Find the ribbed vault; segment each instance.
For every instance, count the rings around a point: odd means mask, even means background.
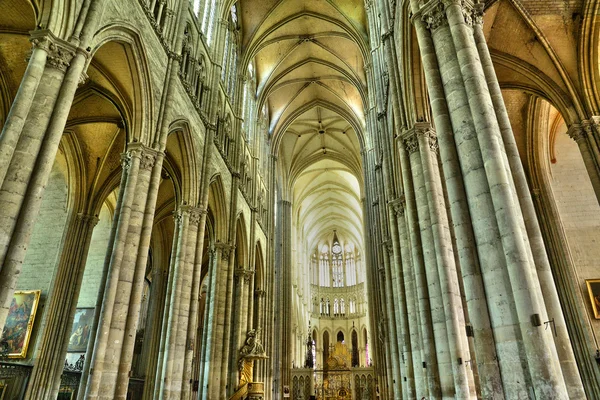
[[[258,107],[266,106],[269,111],[273,153],[277,156],[283,179],[281,183],[284,196],[294,203],[294,224],[298,233],[298,245],[308,252],[321,241],[327,241],[334,229],[342,236],[362,247],[362,211],[361,204],[362,172],[361,153],[365,123],[366,85],[365,62],[368,56],[366,12],[362,0],[268,0],[259,2],[242,0],[240,4],[245,65],[252,62],[256,70]]]

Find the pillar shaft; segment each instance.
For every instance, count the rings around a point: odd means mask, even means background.
[[[118,227],[113,242],[109,246],[110,255],[109,268],[100,318],[96,336],[86,394],[86,398],[122,398],[126,397],[135,334],[141,299],[146,262],[156,198],[162,165],[162,154],[137,143],[129,146],[128,152],[124,154],[125,164],[124,173],[127,179],[124,190],[118,194],[122,196]]]
[[[557,333],[554,339],[570,398],[583,398],[585,395],[567,330],[557,291],[531,195],[506,108],[487,44],[483,30],[483,16],[479,9],[474,12],[473,21],[474,34],[485,75],[501,132],[508,163],[510,167],[527,232],[548,316],[554,319]]]
[[[455,389],[452,358],[450,352],[443,300],[437,269],[437,261],[429,207],[421,157],[419,153],[419,145],[414,130],[410,130],[405,136],[405,145],[409,154],[412,177],[414,184],[415,199],[423,254],[424,267],[422,280],[426,287],[427,298],[431,315],[440,382],[442,398],[453,397]]]
[[[77,214],[71,218],[57,269],[54,285],[50,293],[47,308],[46,322],[31,378],[28,387],[26,398],[31,399],[43,399],[57,396],[67,350],[69,338],[74,316],[93,229],[98,221],[98,217],[81,214]]]
[[[454,255],[453,244],[450,237],[450,228],[445,203],[437,158],[437,136],[430,126],[423,126],[419,124],[414,127],[418,142],[429,207],[432,233],[436,255],[441,294],[445,314],[449,348],[454,375],[454,382],[457,398],[468,398],[475,394],[471,370],[466,367],[465,361],[471,359],[466,336],[464,312]]]

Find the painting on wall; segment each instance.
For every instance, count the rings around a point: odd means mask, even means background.
[[[69,337],[68,352],[84,352],[86,351],[89,340],[94,317],[94,308],[77,308],[75,314],[72,329]]]
[[[1,341],[4,342],[8,353],[8,357],[13,358],[26,358],[29,343],[41,292],[40,290],[22,290],[20,291],[15,291],[10,307],[2,335]]]
[[[592,307],[595,319],[600,319],[600,279],[594,279],[592,280],[586,280],[586,284]]]

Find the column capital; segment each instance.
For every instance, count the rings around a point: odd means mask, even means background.
[[[64,73],[65,73],[77,51],[77,47],[72,44],[53,35],[51,31],[47,30],[37,30],[32,33],[30,40],[34,49],[37,48],[44,50],[47,54],[46,65],[59,70]],[[84,53],[87,57],[87,53],[83,52]]]
[[[409,155],[414,153],[418,151],[419,150],[419,146],[417,138],[414,129],[410,129],[402,134],[402,139],[403,145],[405,149]]]
[[[383,249],[387,251],[388,255],[393,255],[393,245],[391,239],[388,239],[384,241],[380,244],[382,245]]]
[[[402,194],[402,196],[396,198],[388,202],[388,206],[394,211],[397,216],[402,216],[404,215],[406,202],[405,203],[405,198]]]
[[[76,217],[77,221],[81,222],[82,224],[92,226],[90,227],[95,227],[99,221],[99,217],[95,215],[91,215],[83,213],[77,213]]]
[[[416,14],[413,16],[416,18],[420,17],[420,18],[425,24],[428,30],[432,31],[432,32],[443,26],[448,24],[448,22],[445,11],[446,5],[438,0],[433,0],[428,3]]]
[[[245,283],[249,283],[251,278],[254,274],[254,270],[247,269],[243,267],[238,267],[240,268],[235,268],[234,272],[234,276],[238,279],[244,278],[243,279]]]
[[[485,5],[483,2],[476,2],[472,8],[472,20],[473,26],[479,26],[479,27],[483,26],[484,9]]]
[[[417,122],[414,126],[414,130],[418,138],[419,137],[424,137],[428,144],[430,149],[432,151],[437,153],[438,149],[437,135],[435,131],[429,122]]]
[[[204,209],[200,207],[196,207],[185,204],[182,205],[178,207],[178,212],[190,214],[189,215],[189,219],[191,224],[198,225],[200,221],[202,216],[207,214],[207,210]]]
[[[579,144],[581,142],[585,141],[588,133],[585,128],[584,124],[575,123],[571,125],[570,125],[567,131],[567,135],[572,139]]]
[[[255,293],[255,297],[259,298],[263,298],[266,297],[266,290],[260,289],[256,289],[254,293]]]
[[[216,251],[218,251],[221,253],[221,257],[224,261],[228,261],[230,257],[231,253],[235,248],[235,246],[231,244],[227,243],[217,242],[214,246]]]
[[[140,169],[146,170],[150,170],[155,165],[157,158],[163,154],[163,153],[157,150],[143,144],[139,142],[133,142],[128,144],[125,152],[121,154],[122,165],[124,170],[128,170],[130,168],[132,159],[135,158],[140,158]]]

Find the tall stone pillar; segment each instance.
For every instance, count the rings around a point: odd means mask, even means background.
[[[86,398],[95,399],[126,398],[130,369],[137,322],[141,300],[148,249],[162,165],[163,154],[138,143],[131,143],[124,155],[126,181],[124,190],[119,193],[121,205],[118,226],[113,242],[109,246],[110,257],[108,275],[104,292],[104,299],[94,346],[86,393]]]
[[[478,4],[473,10],[472,19],[474,34],[489,90],[496,113],[502,136],[508,164],[513,177],[516,195],[519,202],[539,280],[548,317],[554,319],[557,334],[554,338],[559,359],[569,394],[570,398],[581,398],[585,397],[583,386],[571,344],[553,275],[535,210],[524,169],[522,164],[498,80],[496,75],[483,30],[483,4]],[[595,178],[600,184],[598,170],[595,170]]]
[[[396,221],[398,225],[398,232],[401,258],[399,276],[401,279],[400,285],[403,286],[403,292],[405,299],[406,308],[405,323],[408,328],[409,342],[410,348],[405,343],[404,361],[407,366],[407,384],[409,393],[413,393],[413,397],[418,398],[419,393],[426,393],[427,384],[423,375],[421,350],[420,322],[418,312],[418,307],[414,282],[414,275],[406,221],[404,197],[400,197],[390,204],[393,208],[396,215]]]
[[[237,365],[239,356],[239,350],[241,349],[247,330],[248,297],[249,285],[252,272],[243,266],[239,266],[234,269],[235,289],[233,295],[233,319],[232,334],[233,342],[229,343],[232,349],[230,356],[231,364],[235,367],[229,373],[229,385],[236,390],[239,381],[239,377]]]
[[[190,242],[188,248],[190,252],[190,258],[192,265],[191,295],[188,314],[187,325],[184,329],[187,336],[185,354],[183,366],[182,389],[181,398],[186,399],[191,397],[193,381],[200,378],[194,375],[194,357],[199,357],[202,349],[196,349],[195,347],[203,338],[198,338],[197,335],[206,331],[203,326],[199,326],[201,315],[205,314],[206,302],[203,310],[201,306],[202,288],[201,289],[202,278],[202,264],[204,245],[204,234],[206,223],[207,212],[205,208],[201,207],[198,208],[194,207],[191,210],[190,223],[195,226],[197,232],[195,242]],[[199,370],[195,373],[199,374]]]
[[[221,388],[227,384],[222,380],[221,373],[223,363],[227,364],[227,360],[223,360],[223,353],[225,342],[225,315],[227,284],[230,257],[232,257],[233,245],[222,243],[215,243],[215,267],[211,272],[211,293],[209,309],[209,324],[207,333],[206,358],[203,366],[204,370],[205,383],[202,389],[202,399],[207,399],[220,398],[221,394]]]
[[[18,96],[14,111],[3,128],[0,153],[4,153],[4,159],[0,160],[0,175],[4,178],[0,183],[0,207],[4,211],[0,217],[0,329],[4,326],[16,284],[40,207],[43,193],[55,159],[73,98],[83,72],[88,53],[71,44],[55,37],[48,31],[36,31],[32,37],[34,48],[31,62],[31,72],[36,75],[42,67],[43,72],[30,105],[26,95]],[[37,76],[26,76],[24,83],[27,87],[35,85]],[[26,120],[21,120],[17,113],[24,113],[28,105]]]
[[[441,397],[453,396],[455,388],[454,379],[453,363],[446,324],[446,318],[451,318],[445,315],[444,304],[437,269],[436,251],[432,229],[434,225],[431,220],[421,156],[419,152],[419,142],[414,128],[404,133],[404,143],[410,158],[410,168],[414,185],[414,190],[423,255],[424,268],[421,272],[422,285],[426,285],[426,290],[432,322],[439,374],[441,393]]]
[[[283,386],[291,387],[290,372],[293,354],[289,351],[292,347],[293,336],[292,335],[292,320],[291,316],[292,298],[292,281],[291,277],[292,269],[291,249],[292,219],[292,205],[290,201],[281,200],[278,206],[281,213],[280,234],[282,235],[281,244],[281,249],[280,266],[279,270],[281,275],[275,278],[279,285],[276,296],[281,296],[280,307],[276,316],[279,321],[280,331],[275,333],[281,335],[280,340],[281,364],[274,367],[281,369],[281,381],[278,386],[281,394],[283,391]]]
[[[403,269],[410,268],[409,279],[410,285],[406,292],[413,292],[416,303],[415,311],[419,322],[418,329],[420,353],[414,351],[413,354],[421,356],[417,363],[413,362],[416,377],[420,375],[424,378],[417,381],[415,389],[417,398],[425,396],[437,398],[441,397],[440,378],[438,372],[438,363],[436,355],[436,345],[433,335],[433,327],[428,294],[422,243],[421,239],[418,214],[413,183],[411,163],[409,159],[409,154],[403,140],[398,149],[398,153],[402,170],[406,225],[412,263],[405,265]],[[416,147],[412,146],[409,151],[415,151]],[[415,342],[411,341],[416,347]]]
[[[190,384],[184,380],[185,363],[184,362],[188,346],[188,322],[190,318],[190,308],[193,285],[197,238],[200,215],[198,209],[182,204],[175,213],[176,225],[178,230],[176,250],[173,255],[175,261],[169,277],[169,299],[166,304],[163,322],[166,326],[162,340],[165,348],[162,358],[160,389],[156,391],[158,398],[179,398],[184,387]]]
[[[98,217],[79,213],[71,218],[63,246],[52,288],[48,297],[46,321],[35,360],[34,368],[31,375],[27,391],[26,398],[35,399],[55,398],[58,392],[74,316],[93,229],[98,221]]]
[[[457,398],[468,398],[476,395],[471,368],[467,368],[465,361],[471,360],[465,326],[465,318],[454,254],[453,244],[450,235],[450,228],[446,208],[437,156],[438,146],[436,133],[428,123],[422,124],[417,122],[415,129],[423,171],[430,213],[432,233],[437,261],[438,275],[446,320],[449,347],[454,374],[454,384]]]
[[[499,326],[495,328],[496,345],[503,344],[502,353],[519,353],[524,350],[528,359],[528,373],[525,377],[530,379],[526,386],[533,387],[538,397],[551,398],[566,398],[566,390],[560,369],[556,362],[548,362],[548,354],[552,360],[556,353],[551,337],[546,336],[535,322],[544,311],[530,251],[528,239],[523,231],[523,220],[515,200],[513,178],[507,173],[508,167],[503,150],[499,126],[475,42],[469,16],[471,4],[450,0],[442,2],[432,0],[422,7],[416,2],[412,2],[415,18],[423,18],[431,30],[436,53],[438,59],[447,102],[452,105],[450,112],[470,210],[475,221],[474,226],[482,263],[482,270],[490,268],[489,257],[499,258],[501,250],[506,266],[504,280],[505,287],[498,287],[501,281],[491,280],[492,276],[484,274],[488,302],[492,299],[499,301],[508,294],[514,299],[514,309],[499,315],[496,309],[491,321],[496,325],[504,324],[502,334]],[[514,369],[505,369],[511,374],[503,374],[505,392],[507,396],[522,396],[527,390],[518,371],[522,366],[514,362]],[[510,361],[499,351],[500,363]],[[506,324],[508,315],[513,317],[514,324]],[[481,252],[484,243],[491,251]],[[518,334],[516,343],[509,337]]]
[[[204,316],[201,341],[199,352],[198,369],[199,369],[198,390],[199,398],[201,399],[205,398],[205,383],[208,378],[208,372],[205,367],[207,364],[210,353],[208,348],[209,338],[212,333],[209,329],[212,314],[211,313],[211,303],[214,293],[211,289],[213,285],[213,272],[216,268],[216,250],[213,247],[209,248],[209,254],[207,278],[207,285],[206,292],[204,295],[206,299],[204,309]]]

